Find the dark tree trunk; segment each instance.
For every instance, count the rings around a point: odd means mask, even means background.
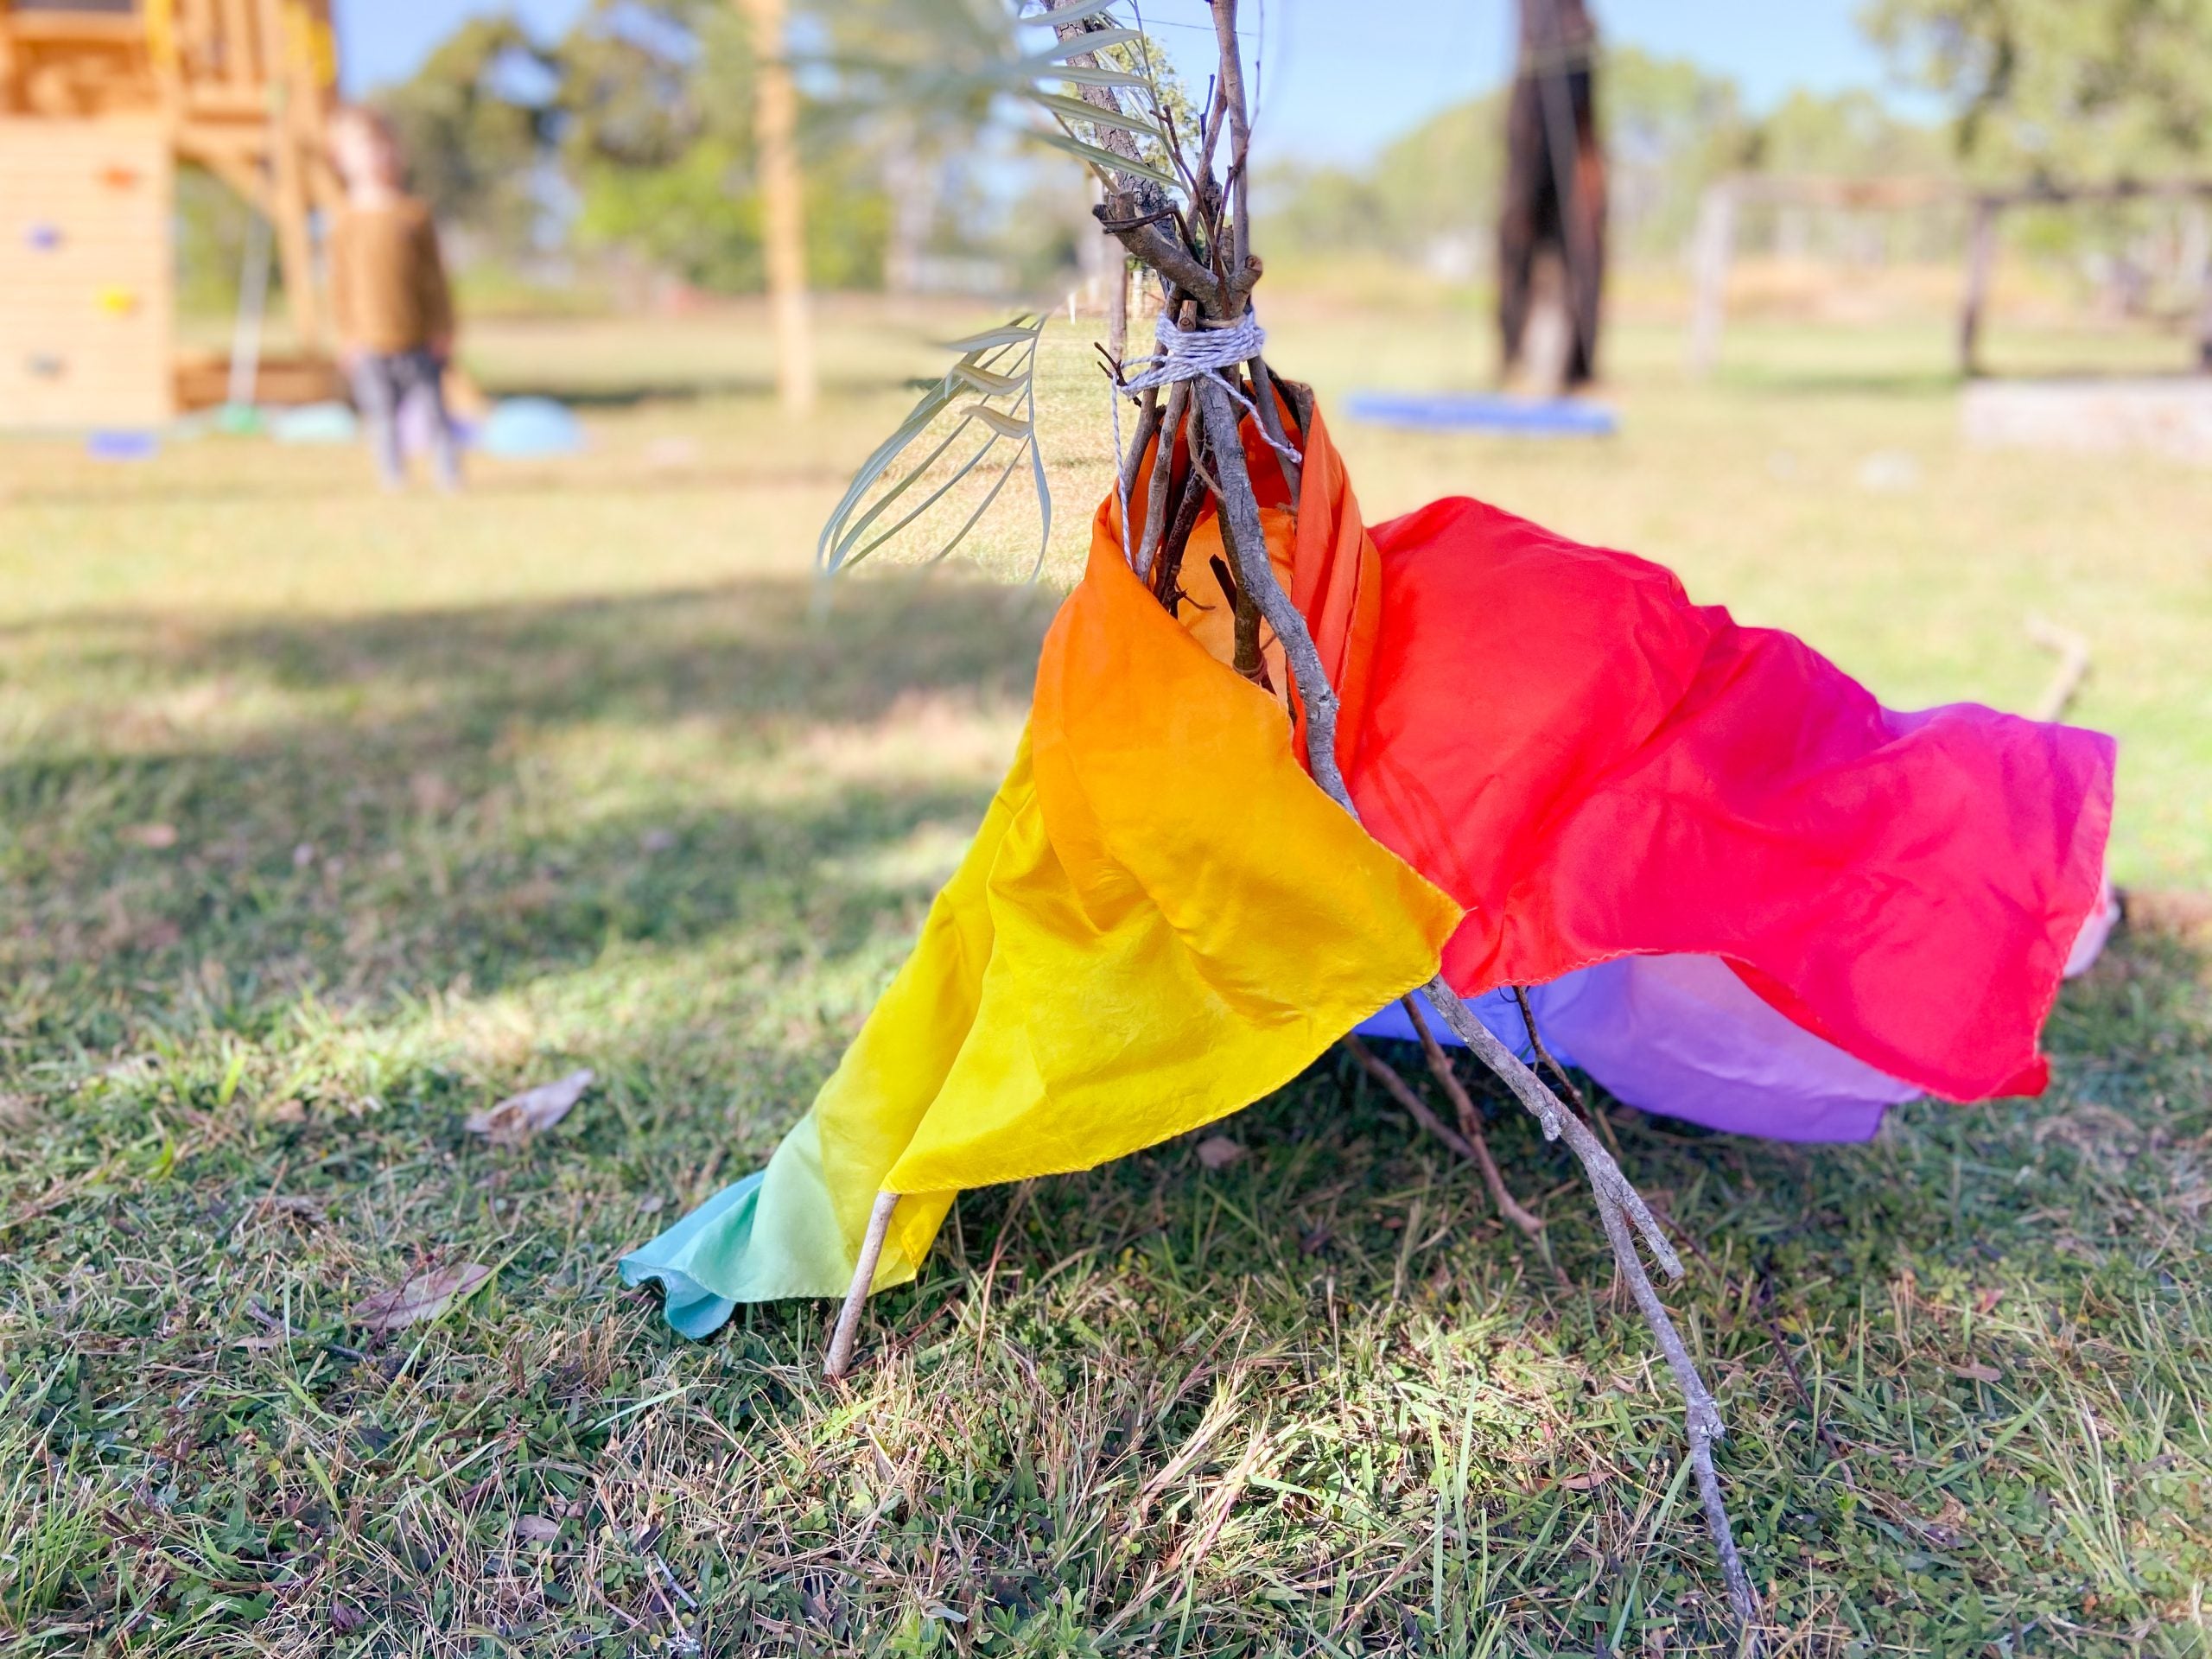
[[[1557,265],[1570,332],[1560,376],[1569,387],[1595,378],[1604,283],[1606,181],[1594,109],[1596,30],[1585,0],[1521,0],[1520,60],[1507,116],[1507,161],[1500,215],[1498,316],[1507,372],[1525,365],[1532,317],[1540,297],[1539,275],[1548,260]]]

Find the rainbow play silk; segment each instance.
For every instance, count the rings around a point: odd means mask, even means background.
[[[1278,647],[1263,641],[1267,689],[1230,670],[1230,605],[1210,573],[1222,542],[1211,516],[1193,533],[1173,618],[1128,570],[1111,501],[1099,510],[1088,568],[1046,639],[1027,736],[963,863],[933,905],[919,942],[813,1105],[762,1172],[725,1191],[623,1262],[628,1279],[661,1281],[677,1328],[703,1335],[740,1301],[843,1294],[876,1192],[903,1192],[874,1283],[910,1280],[958,1190],[1095,1166],[1232,1112],[1292,1078],[1341,1035],[1443,968],[1511,1041],[1497,988],[1535,985],[1539,1021],[1624,1099],[1738,1130],[1807,1140],[1870,1135],[1886,1105],[1923,1091],[1963,1101],[2044,1086],[2037,1039],[2071,950],[2099,913],[2113,760],[2108,738],[1965,705],[1897,715],[1797,639],[1693,604],[1670,573],[1632,556],[1581,546],[1474,501],[1446,500],[1369,531],[1317,414],[1295,513],[1272,452],[1247,437],[1272,557],[1343,700],[1337,753],[1367,828],[1333,806],[1305,773],[1300,711]]]

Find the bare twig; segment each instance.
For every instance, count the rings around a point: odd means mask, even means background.
[[[1140,580],[1147,580],[1166,525],[1174,449],[1185,422],[1189,383],[1177,380],[1169,385],[1165,416],[1159,426],[1147,498],[1147,510],[1140,543],[1135,552],[1134,568]],[[1175,326],[1185,334],[1197,327],[1197,302],[1185,300]]]
[[[879,1192],[873,1206],[852,1281],[836,1324],[824,1368],[826,1377],[841,1381],[849,1370],[860,1318],[871,1287],[892,1217],[901,1195],[887,1191]]]
[[[1564,1140],[1585,1167],[1616,1262],[1685,1396],[1690,1452],[1708,1524],[1747,1652],[1755,1649],[1758,1605],[1728,1522],[1710,1447],[1725,1430],[1715,1405],[1635,1249],[1637,1233],[1671,1278],[1681,1277],[1681,1262],[1642,1197],[1585,1124],[1567,1109],[1535,1074],[1479,1023],[1440,974],[1421,993],[1446,1024],[1538,1119],[1548,1138]],[[1225,385],[1207,376],[1192,383],[1222,484],[1221,514],[1241,582],[1251,592],[1282,645],[1304,713],[1309,771],[1338,805],[1358,819],[1335,753],[1339,702],[1303,618],[1277,582],[1268,559],[1233,405]],[[1213,0],[1218,12],[1234,0]]]
[[[1209,495],[1202,481],[1201,459],[1194,445],[1192,467],[1185,478],[1166,539],[1162,544],[1151,576],[1153,592],[1171,615],[1176,614],[1184,594],[1179,585],[1180,572],[1191,536]],[[1199,435],[1192,429],[1193,439]]]
[[[1732,1535],[1711,1451],[1724,1431],[1719,1411],[1643,1263],[1637,1237],[1671,1278],[1682,1276],[1681,1262],[1647,1204],[1591,1131],[1516,1055],[1480,1024],[1440,973],[1419,995],[1540,1122],[1548,1139],[1563,1139],[1584,1167],[1615,1260],[1685,1398],[1691,1462],[1740,1635],[1740,1655],[1758,1652],[1758,1604]],[[1160,188],[1128,172],[1112,175],[1110,196],[1094,213],[1128,251],[1166,279],[1171,303],[1180,295],[1198,302],[1206,320],[1227,325],[1241,320],[1260,270],[1249,248],[1249,124],[1236,29],[1236,0],[1210,0],[1221,55],[1218,105],[1231,133],[1228,198],[1212,183],[1210,165],[1198,179],[1192,207],[1200,233],[1178,218],[1174,234],[1164,227]],[[1276,634],[1293,682],[1310,772],[1318,785],[1357,822],[1359,817],[1336,756],[1340,703],[1306,624],[1274,575],[1243,445],[1238,410],[1226,380],[1210,372],[1188,382],[1195,428],[1211,456],[1223,536],[1238,583]],[[831,1354],[831,1373],[838,1376],[849,1360],[850,1338],[896,1196],[881,1194]],[[1251,372],[1262,426],[1274,437],[1274,384],[1256,359]],[[1134,142],[1096,123],[1100,142],[1114,155],[1135,161]],[[1084,97],[1103,111],[1120,106],[1110,88],[1085,88]],[[1172,447],[1177,426],[1172,400],[1156,444]],[[1147,508],[1148,521],[1166,513],[1162,478]],[[1428,1116],[1440,1138],[1474,1151],[1467,1137],[1452,1135]],[[1055,27],[1063,41],[1087,29],[1080,21]],[[1201,137],[1209,156],[1220,121],[1210,121]]]
[[[1134,489],[1138,470],[1152,439],[1159,433],[1162,421],[1161,402],[1157,386],[1147,386],[1142,395],[1137,430],[1128,454],[1120,458],[1119,499],[1126,500]],[[1125,540],[1128,535],[1128,526],[1122,527]]]
[[[2052,678],[2031,710],[2031,718],[2044,721],[2055,721],[2063,718],[2090,671],[2091,653],[2088,638],[2074,630],[2060,626],[2038,615],[2031,615],[2025,627],[2031,640],[2058,658]]]
[[[1531,1047],[1540,1065],[1550,1072],[1567,1096],[1586,1116],[1590,1109],[1586,1098],[1544,1045],[1525,987],[1516,985],[1510,988],[1518,1007]]]
[[[1414,1121],[1419,1128],[1440,1141],[1463,1158],[1473,1159],[1473,1147],[1463,1136],[1445,1124],[1395,1070],[1353,1034],[1342,1039],[1343,1046],[1358,1065],[1376,1079]]]
[[[1249,259],[1248,181],[1250,134],[1239,43],[1236,36],[1236,0],[1211,0],[1220,60],[1219,85],[1230,134],[1229,171],[1234,199],[1232,255],[1228,266],[1232,275],[1244,271]]]
[[[1463,1135],[1471,1148],[1492,1199],[1500,1214],[1533,1239],[1542,1231],[1543,1221],[1519,1204],[1508,1190],[1487,1142],[1479,1112],[1412,996],[1402,1001],[1419,1038],[1427,1065],[1454,1104]]]
[[[1287,486],[1291,509],[1297,511],[1302,492],[1302,468],[1283,451],[1290,446],[1277,404],[1274,378],[1262,355],[1255,355],[1247,365],[1252,383],[1260,424],[1270,440]],[[1255,258],[1246,267],[1256,273],[1260,263]]]

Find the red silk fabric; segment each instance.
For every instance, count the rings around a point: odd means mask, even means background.
[[[1344,699],[1338,753],[1368,829],[1468,911],[1444,955],[1446,976],[1463,995],[1550,980],[1586,964],[1629,954],[1709,953],[1794,1021],[1885,1072],[1953,1101],[2040,1091],[2049,1073],[2037,1044],[2076,932],[2099,900],[2116,757],[2109,736],[1963,704],[1899,715],[1791,634],[1738,626],[1721,607],[1694,605],[1671,572],[1629,554],[1584,546],[1472,499],[1448,499],[1371,529],[1363,528],[1344,468],[1317,415],[1312,424],[1293,550],[1293,592]],[[1247,422],[1248,449],[1263,506],[1286,501],[1279,469]]]

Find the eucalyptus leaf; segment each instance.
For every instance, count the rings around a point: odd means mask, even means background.
[[[1155,137],[1164,137],[1161,128],[1149,118],[1100,107],[1075,98],[1036,89],[1028,94],[1033,102],[1065,118]]]
[[[1141,32],[1133,29],[1117,27],[1103,30],[1077,33],[1032,55],[1030,62],[1051,63],[1122,45],[1138,42],[1143,39]],[[1056,18],[1065,17],[1065,14],[1055,14]]]
[[[1018,440],[1028,438],[1033,433],[1033,423],[979,403],[967,406],[966,412],[988,427],[1001,436]]]
[[[1016,22],[1027,24],[1046,24],[1058,26],[1083,21],[1092,16],[1110,12],[1121,0],[1096,0],[1092,3],[1084,3],[1078,0],[1077,3],[1060,8],[1046,6],[1036,10],[1018,13]]]
[[[1154,84],[1148,76],[1131,71],[1070,65],[1048,65],[1038,71],[1039,74],[1077,85],[1128,88],[1150,92]]]
[[[899,425],[864,461],[825,524],[817,543],[817,569],[828,577],[861,560],[919,521],[985,463],[1000,443],[1010,441],[1018,446],[979,504],[931,556],[938,560],[954,552],[1002,491],[1026,453],[1039,490],[1040,516],[1049,534],[1051,507],[1034,429],[1036,353],[1048,315],[1036,313],[950,343],[962,355],[921,397]],[[979,428],[986,434],[981,445],[933,486],[919,489],[963,436]],[[1014,411],[995,406],[992,398],[1019,398]],[[962,402],[961,393],[982,393]]]
[[[1172,189],[1179,181],[1165,170],[1141,161],[1132,161],[1064,131],[1041,129],[1033,135],[1039,142],[1070,152],[1109,172],[1116,172],[1151,180]]]

